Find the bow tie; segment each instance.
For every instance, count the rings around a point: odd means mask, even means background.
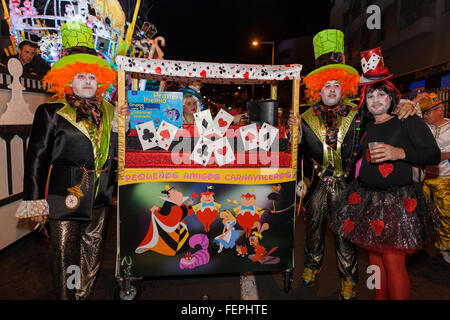
[[[100,109],[101,100],[95,97],[86,99],[85,98],[81,98],[75,95],[67,94],[66,97],[67,102],[74,108],[76,109],[76,122],[80,121],[84,118],[88,119],[90,118],[95,126],[99,128],[102,118],[102,112]]]
[[[255,210],[255,207],[253,205],[249,206],[243,206],[242,204],[241,208],[242,212],[244,210]]]
[[[319,103],[319,104],[314,105],[312,108],[313,115],[317,116],[318,115],[322,113],[327,113],[331,112],[335,114],[339,114],[341,116],[347,116],[350,110],[349,111],[349,106],[345,105],[326,106],[323,105]]]
[[[201,207],[204,208],[202,207],[206,207],[211,206],[209,207],[214,207],[214,202],[209,202],[211,203],[202,203]]]

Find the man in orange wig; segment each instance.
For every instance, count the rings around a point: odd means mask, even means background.
[[[110,204],[115,182],[117,164],[114,159],[117,153],[117,132],[114,128],[117,112],[125,116],[130,115],[127,105],[121,106],[118,111],[103,95],[116,78],[116,73],[106,61],[98,57],[94,48],[92,30],[80,22],[69,22],[61,27],[61,33],[63,45],[63,57],[55,63],[43,80],[56,99],[39,106],[34,117],[25,163],[23,200],[15,215],[20,218],[29,218],[41,224],[49,220],[50,234],[50,251],[51,263],[58,299],[87,299],[99,270],[103,249],[105,225],[105,215]],[[78,266],[79,272],[74,274]]]

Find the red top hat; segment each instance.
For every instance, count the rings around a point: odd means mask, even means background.
[[[381,52],[381,48],[379,47],[377,48],[361,52],[361,65],[363,73],[360,78],[360,85],[365,85],[389,79],[394,75],[390,74],[388,68],[384,64],[384,60]]]

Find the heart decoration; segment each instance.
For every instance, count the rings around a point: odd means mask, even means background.
[[[416,199],[412,198],[404,198],[403,201],[403,205],[408,212],[411,213],[414,211],[417,206],[417,202]]]
[[[248,133],[245,138],[246,141],[254,142],[253,141],[255,137],[255,135],[251,133]]]
[[[160,132],[160,136],[162,137],[162,140],[167,139],[171,138],[170,137],[170,135],[169,130],[164,130]]]
[[[224,118],[219,118],[218,123],[219,127],[223,127],[227,126],[228,122],[224,120],[222,119]]]
[[[243,77],[246,79],[250,78],[249,77],[249,72],[245,72],[247,73],[243,74]]]
[[[199,195],[197,193],[193,192],[192,193],[192,198],[194,198],[194,199],[199,197]]]
[[[344,231],[346,234],[350,232],[354,229],[355,223],[349,219],[346,219],[344,222]]]
[[[158,68],[155,68],[155,72],[159,74],[161,74],[162,71],[160,67],[156,67]]]
[[[380,172],[384,178],[385,178],[391,174],[394,168],[393,164],[380,164],[378,167]]]
[[[202,70],[200,74],[201,77],[206,77],[206,71],[204,70]]]
[[[383,230],[384,228],[384,222],[380,220],[371,220],[371,222],[370,224],[372,229],[377,236],[379,236]]]
[[[360,203],[362,199],[359,195],[358,193],[354,192],[349,196],[348,203],[349,204],[351,205]]]

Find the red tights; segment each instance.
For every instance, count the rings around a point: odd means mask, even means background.
[[[381,289],[376,289],[375,300],[410,300],[410,283],[405,264],[405,253],[395,252],[380,253],[380,252],[369,251],[369,260],[371,265],[376,265],[380,268],[381,274]]]

